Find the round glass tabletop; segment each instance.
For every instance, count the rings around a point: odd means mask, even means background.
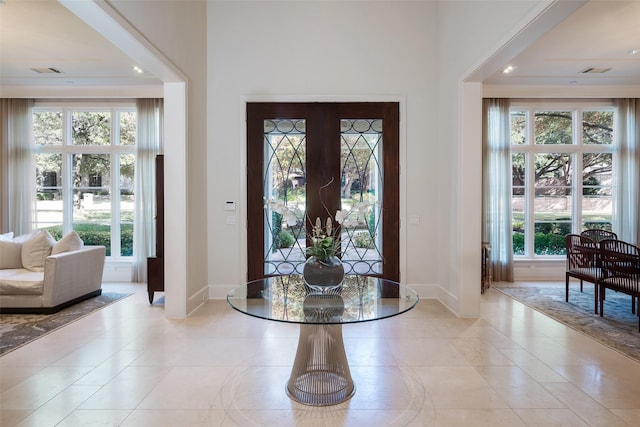
[[[323,293],[314,291],[307,287],[300,275],[284,275],[255,280],[233,289],[227,296],[227,301],[231,307],[245,314],[264,319],[291,323],[308,324],[342,324],[364,322],[395,316],[412,309],[420,299],[414,290],[396,282],[380,278],[358,275],[347,275],[338,289]]]

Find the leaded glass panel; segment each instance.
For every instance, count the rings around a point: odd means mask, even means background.
[[[265,199],[264,256],[265,274],[288,274],[296,272],[301,273],[305,260],[306,234],[305,230],[306,196],[306,121],[302,119],[264,119],[264,170],[263,192]]]
[[[347,213],[341,227],[341,240],[342,258],[346,274],[381,274],[383,266],[382,245],[382,208],[383,168],[381,163],[382,143],[382,119],[341,119],[341,197],[342,211]]]

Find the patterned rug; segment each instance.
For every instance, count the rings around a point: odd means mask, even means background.
[[[604,304],[604,316],[600,318],[599,314],[594,314],[594,288],[592,284],[585,283],[583,292],[579,292],[579,283],[570,283],[569,303],[565,302],[565,289],[564,284],[548,284],[536,286],[521,286],[517,287],[503,286],[493,286],[493,288],[554,319],[635,360],[640,361],[640,333],[638,329],[638,317],[631,313],[631,297],[627,295],[608,290]]]
[[[68,324],[86,316],[97,310],[101,309],[131,294],[107,292],[96,297],[90,298],[60,311],[49,315],[33,314],[0,314],[0,356],[12,351],[32,341]]]

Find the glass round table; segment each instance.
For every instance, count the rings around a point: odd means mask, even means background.
[[[339,287],[331,291],[321,292],[310,289],[299,275],[284,275],[255,280],[233,289],[227,296],[227,301],[232,308],[244,314],[267,320],[301,324],[297,350],[290,377],[286,385],[286,392],[295,401],[308,405],[319,406],[334,405],[348,400],[355,392],[355,385],[351,376],[342,335],[342,325],[378,320],[398,315],[412,309],[418,302],[419,298],[415,291],[394,281],[362,275],[347,275]]]

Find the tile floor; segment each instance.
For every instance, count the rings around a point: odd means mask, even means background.
[[[135,294],[0,358],[0,426],[79,426],[98,425],[147,426],[486,426],[640,426],[640,364],[621,355],[491,289],[482,296],[482,319],[458,319],[434,300],[422,300],[414,310],[394,318],[343,327],[345,344],[357,390],[350,401],[333,407],[312,408],[292,402],[283,391],[296,349],[298,326],[250,318],[229,308],[225,301],[210,301],[186,320],[165,320],[161,305],[149,306],[143,284],[105,284],[105,290],[135,290]]]

